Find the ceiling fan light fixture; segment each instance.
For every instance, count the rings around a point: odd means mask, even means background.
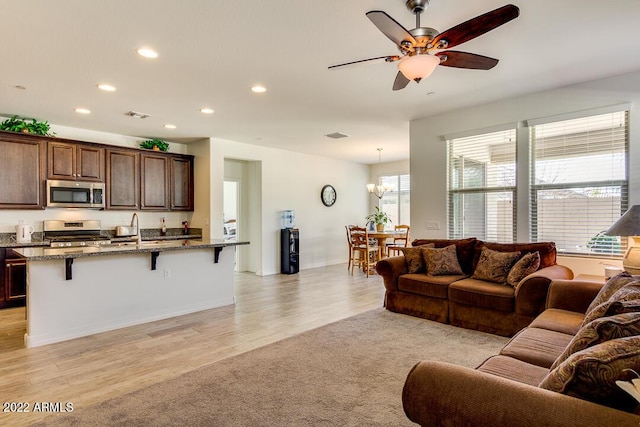
[[[440,59],[435,56],[427,54],[417,54],[419,55],[406,56],[401,59],[398,64],[398,68],[403,75],[408,79],[418,82],[422,79],[430,76],[435,69],[440,63]]]

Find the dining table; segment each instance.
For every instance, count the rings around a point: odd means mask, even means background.
[[[368,231],[368,237],[377,239],[378,245],[378,259],[381,259],[386,256],[386,240],[391,238],[402,237],[407,233],[403,230],[387,230],[379,231]]]

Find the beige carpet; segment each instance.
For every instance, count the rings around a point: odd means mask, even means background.
[[[508,341],[504,338],[376,309],[204,367],[181,376],[87,408],[78,408],[70,415],[51,416],[38,425],[117,426],[387,426],[408,426],[415,425],[407,420],[402,409],[401,392],[406,375],[414,364],[423,359],[439,360],[474,367],[496,352]]]

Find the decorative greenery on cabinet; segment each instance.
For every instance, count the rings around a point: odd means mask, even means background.
[[[140,143],[141,148],[157,150],[166,152],[168,150],[169,144],[165,141],[161,139],[155,138],[151,139],[145,140]]]
[[[27,119],[21,118],[14,114],[14,116],[0,123],[0,130],[26,133],[43,136],[52,136],[56,134],[53,132],[49,132],[50,126],[47,121],[38,122],[36,119],[32,119],[30,124]]]

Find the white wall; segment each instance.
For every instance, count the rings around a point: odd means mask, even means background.
[[[362,224],[368,212],[369,195],[366,191],[366,184],[369,178],[369,166],[323,157],[215,139],[216,167],[221,158],[245,160],[261,167],[260,207],[256,207],[260,216],[258,225],[261,229],[261,264],[255,271],[262,276],[280,272],[280,252],[279,235],[281,227],[280,216],[282,210],[296,210],[296,226],[300,231],[300,268],[304,269],[346,262],[348,253],[344,225],[353,223]],[[325,208],[320,199],[320,191],[324,184],[332,184],[337,190],[337,200],[334,206]],[[221,192],[223,176],[217,185]]]
[[[632,103],[630,126],[629,206],[640,203],[640,120],[633,120],[640,106],[640,72],[628,74],[519,97],[414,120],[410,123],[411,203],[412,236],[416,238],[439,238],[446,237],[446,148],[443,135],[486,128],[531,119],[568,113],[624,103]],[[603,274],[603,267],[600,262],[615,264],[607,260],[592,259],[567,261],[572,264],[575,273]],[[438,221],[441,225],[440,230],[426,230],[426,222]]]

